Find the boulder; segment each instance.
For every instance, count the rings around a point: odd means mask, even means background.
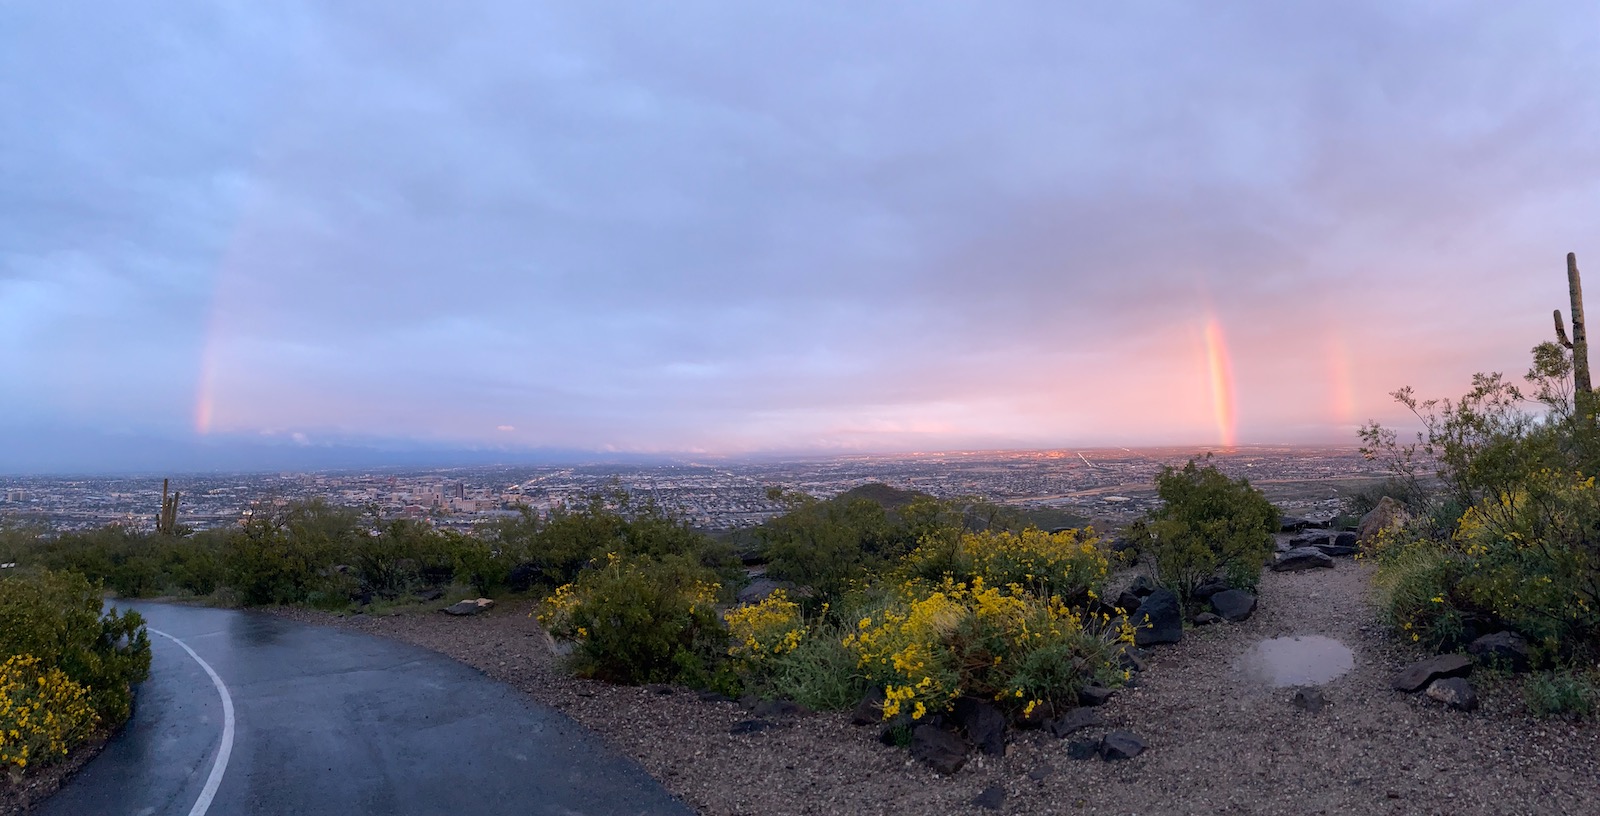
[[[1473,663],[1469,657],[1459,654],[1444,654],[1435,656],[1413,663],[1397,675],[1393,682],[1393,687],[1397,690],[1410,693],[1421,690],[1434,680],[1452,677],[1463,677],[1470,673]]]
[[[882,709],[886,696],[883,688],[876,686],[869,687],[853,711],[851,721],[854,725],[865,725],[881,723],[884,719]]]
[[[1198,627],[1203,626],[1208,626],[1223,622],[1223,619],[1217,615],[1210,612],[1201,612],[1193,618],[1194,625]]]
[[[940,774],[949,775],[956,773],[963,767],[967,759],[967,745],[957,734],[929,724],[924,724],[916,727],[913,732],[910,748],[911,755],[929,766]]]
[[[1151,578],[1145,575],[1138,575],[1128,589],[1136,597],[1145,598],[1161,588]]]
[[[473,600],[463,600],[441,610],[447,614],[455,616],[465,616],[476,615],[486,611],[494,606],[495,602],[491,599],[485,598],[480,598]]]
[[[1097,685],[1089,685],[1080,689],[1078,696],[1080,706],[1097,707],[1105,704],[1114,693],[1114,690]]]
[[[1216,594],[1227,590],[1231,587],[1224,579],[1214,579],[1198,586],[1193,592],[1191,596],[1195,599],[1204,601],[1209,599]]]
[[[1507,669],[1514,672],[1526,672],[1531,666],[1531,654],[1526,639],[1516,632],[1505,631],[1479,637],[1469,643],[1468,652],[1480,663],[1487,666]]]
[[[1044,702],[1034,707],[1031,712],[1027,713],[1018,712],[1016,719],[1017,727],[1025,729],[1038,729],[1047,727],[1050,720],[1054,719],[1059,711],[1051,702]]]
[[[1067,747],[1067,753],[1070,758],[1076,760],[1085,760],[1090,759],[1098,755],[1101,744],[1099,740],[1085,739],[1078,739],[1070,742]]]
[[[414,593],[414,597],[419,601],[428,602],[436,601],[443,597],[444,593],[443,589],[435,587],[426,589]]]
[[[738,592],[737,599],[740,604],[751,605],[760,603],[780,588],[791,594],[794,593],[795,585],[790,582],[773,580],[765,577],[757,577]]]
[[[1358,543],[1358,538],[1357,533],[1346,531],[1337,534],[1333,542],[1335,546],[1346,547],[1356,547]]]
[[[1405,523],[1410,518],[1403,504],[1385,495],[1374,509],[1363,515],[1357,526],[1358,541],[1364,544],[1370,542],[1381,532]]]
[[[1333,537],[1329,534],[1325,532],[1297,536],[1289,540],[1288,545],[1290,549],[1305,547],[1315,547],[1326,544],[1330,544]]]
[[[1212,596],[1210,600],[1213,608],[1218,616],[1230,622],[1242,622],[1250,617],[1257,605],[1257,596],[1247,591],[1239,589],[1230,589]]]
[[[991,810],[1000,810],[1005,798],[1005,788],[998,784],[991,784],[972,800],[972,804],[980,808]]]
[[[1317,568],[1330,568],[1334,566],[1334,559],[1315,547],[1303,547],[1290,550],[1279,555],[1271,564],[1271,568],[1277,572],[1300,571]]]
[[[1468,711],[1475,710],[1478,702],[1475,692],[1468,681],[1460,677],[1449,677],[1436,680],[1429,684],[1425,692],[1426,696],[1443,704],[1452,709]]]
[[[1135,645],[1142,646],[1179,642],[1182,636],[1183,614],[1177,596],[1168,589],[1156,589],[1145,598],[1130,619],[1135,629]]]
[[[701,702],[710,703],[734,703],[733,698],[719,692],[708,690],[703,690],[696,693],[696,699]]]
[[[1105,723],[1098,713],[1090,708],[1081,707],[1073,709],[1062,716],[1051,720],[1045,725],[1045,730],[1056,738],[1064,738],[1082,729],[1089,728],[1103,727]]]
[[[1321,544],[1316,547],[1323,553],[1331,557],[1342,557],[1355,555],[1360,549],[1354,546],[1343,546],[1335,544]]]
[[[1114,730],[1106,735],[1102,740],[1099,747],[1099,755],[1107,761],[1129,759],[1134,758],[1144,751],[1146,746],[1140,738],[1132,733],[1124,730]]]
[[[1282,516],[1280,523],[1280,531],[1284,533],[1289,533],[1298,532],[1315,525],[1312,521],[1306,518],[1291,516]]]
[[[1320,712],[1326,704],[1326,698],[1319,689],[1306,687],[1296,689],[1291,696],[1291,703],[1296,707],[1314,714]]]
[[[647,684],[643,687],[649,692],[658,695],[670,695],[674,693],[674,689],[670,685],[664,684]]]
[[[1115,602],[1115,606],[1123,610],[1124,614],[1129,613],[1137,609],[1142,602],[1143,598],[1129,591],[1125,590],[1120,593]]]
[[[956,700],[952,711],[954,723],[966,734],[967,739],[983,753],[992,756],[1004,756],[1006,751],[1005,716],[990,702],[979,698],[963,697]]]

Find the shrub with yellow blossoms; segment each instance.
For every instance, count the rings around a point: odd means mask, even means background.
[[[1092,682],[1117,683],[1127,678],[1116,666],[1116,652],[1122,642],[1131,642],[1133,630],[1124,623],[1116,627],[1105,617],[1089,619],[1054,596],[1038,596],[1017,582],[1000,588],[977,577],[966,583],[947,578],[937,585],[912,580],[900,586],[900,599],[878,615],[862,618],[844,644],[857,655],[859,669],[884,691],[883,713],[886,719],[904,713],[915,719],[947,710],[958,696],[987,697],[1024,716],[1041,704],[1074,705],[1079,689]]]
[[[1084,599],[1106,578],[1109,563],[1092,529],[1047,533],[1034,527],[1019,533],[991,530],[950,537],[930,537],[906,558],[902,572],[908,578],[936,582],[948,577],[960,582],[978,579],[991,586],[1021,585],[1037,596],[1055,596],[1066,599]]]
[[[45,668],[37,657],[18,653],[0,664],[0,767],[6,768],[14,781],[31,765],[40,765],[65,756],[69,750],[85,739],[99,722],[86,689],[73,681],[58,668]]]
[[[737,660],[756,663],[766,658],[794,652],[808,633],[800,605],[790,600],[786,592],[779,588],[758,603],[729,610],[724,616],[730,635],[729,655]]]

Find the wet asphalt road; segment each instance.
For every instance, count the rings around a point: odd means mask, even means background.
[[[135,713],[127,728],[55,795],[32,812],[49,816],[295,814],[691,814],[630,760],[613,753],[575,722],[448,658],[404,644],[249,612],[118,602],[142,612],[152,632],[152,677],[139,688]],[[205,668],[178,643],[155,631],[177,638],[213,669],[232,702],[234,727],[227,741],[224,696]]]

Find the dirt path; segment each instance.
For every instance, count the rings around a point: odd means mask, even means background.
[[[734,703],[703,703],[689,692],[662,694],[572,680],[560,674],[526,610],[506,609],[483,619],[454,619],[438,615],[338,621],[345,625],[410,641],[456,657],[563,710],[636,758],[672,791],[706,814],[980,813],[971,800],[992,784],[1006,791],[1001,812],[1018,813],[1533,814],[1600,812],[1600,728],[1528,719],[1513,689],[1484,689],[1477,713],[1444,711],[1426,700],[1390,690],[1389,679],[1410,657],[1379,628],[1366,599],[1370,568],[1343,558],[1334,570],[1264,575],[1257,615],[1247,622],[1189,630],[1181,644],[1157,648],[1137,688],[1121,691],[1102,710],[1108,722],[1144,737],[1150,749],[1131,762],[1072,761],[1065,743],[1036,732],[1015,734],[1004,759],[975,757],[953,778],[940,778],[898,750],[877,744],[873,727],[851,727],[844,715],[816,715],[753,734],[731,735],[729,728],[751,716]],[[1240,657],[1262,638],[1324,634],[1352,647],[1354,670],[1322,687],[1330,705],[1316,715],[1292,707],[1287,690],[1267,688],[1239,668]],[[328,621],[330,617],[297,611],[295,617]]]

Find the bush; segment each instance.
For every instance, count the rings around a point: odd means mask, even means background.
[[[1089,683],[1120,684],[1128,675],[1116,667],[1119,644],[1132,641],[1133,631],[1124,621],[1114,627],[1107,618],[1091,619],[1071,609],[1054,597],[1040,598],[1018,587],[992,587],[977,579],[970,584],[948,581],[933,589],[919,582],[903,585],[901,599],[879,614],[862,618],[843,644],[853,652],[867,680],[885,690],[884,718],[889,719],[905,712],[913,721],[948,710],[958,696],[992,699],[1015,715],[1029,716],[1039,704],[1062,708],[1076,705],[1078,692]]]
[[[1201,467],[1192,459],[1181,470],[1166,466],[1154,481],[1163,504],[1130,529],[1129,538],[1146,548],[1152,559],[1152,577],[1188,603],[1197,588],[1221,575],[1233,587],[1252,588],[1258,583],[1263,564],[1272,553],[1274,535],[1281,521],[1277,508],[1245,479],[1232,480],[1209,464]]]
[[[1586,718],[1592,716],[1600,702],[1600,679],[1592,673],[1566,671],[1541,673],[1529,677],[1523,689],[1524,701],[1534,715],[1541,718],[1560,717]]]
[[[768,562],[768,576],[812,589],[811,603],[818,604],[835,601],[854,585],[891,563],[904,549],[904,536],[898,534],[881,505],[869,499],[861,498],[820,501],[806,495],[769,490],[769,497],[787,504],[787,512],[770,520],[757,530],[762,553]]]
[[[991,586],[1021,586],[1039,597],[1057,596],[1071,606],[1082,605],[1105,580],[1109,564],[1092,530],[1069,530],[1053,533],[1030,528],[1019,533],[989,530],[946,537],[929,537],[904,560],[902,571],[907,577],[936,583],[949,579],[961,584],[979,582]]]
[[[675,682],[701,688],[724,684],[720,669],[728,644],[728,633],[715,608],[718,585],[712,582],[715,574],[684,558],[661,560],[610,554],[601,566],[584,571],[575,582],[559,587],[540,609],[539,619],[554,636],[575,642],[572,663],[578,674],[616,683]]]
[[[39,766],[61,758],[90,735],[99,720],[85,688],[72,680],[60,669],[46,666],[36,656],[16,653],[0,664],[0,768],[8,769],[14,782],[30,765]]]
[[[101,593],[80,575],[42,571],[0,579],[0,657],[30,655],[48,669],[60,669],[67,678],[85,688],[95,711],[106,725],[120,725],[131,713],[132,685],[149,675],[150,649],[142,618],[135,612],[102,612]]]
[[[1388,624],[1404,638],[1432,651],[1447,650],[1459,647],[1476,635],[1476,629],[1468,627],[1473,616],[1464,610],[1469,606],[1465,592],[1458,591],[1469,568],[1464,559],[1444,551],[1425,540],[1380,542],[1378,557],[1379,566],[1373,578],[1377,593],[1377,603]]]
[[[729,653],[733,670],[746,691],[761,697],[792,700],[815,710],[837,710],[851,707],[860,699],[866,684],[856,671],[856,658],[842,643],[849,631],[838,621],[824,614],[808,623],[799,605],[789,600],[781,589],[757,604],[736,608],[724,614],[730,633]]]

